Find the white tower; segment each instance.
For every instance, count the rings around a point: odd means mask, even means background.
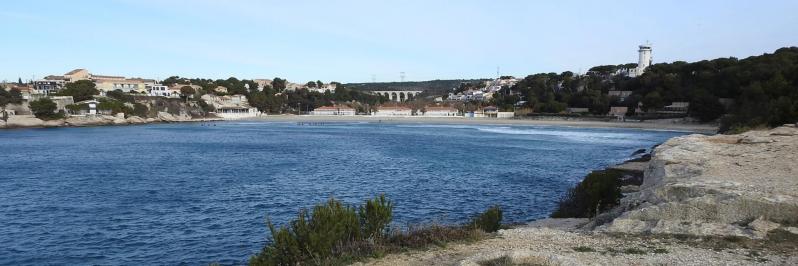
[[[646,43],[648,44],[640,45],[639,48],[639,58],[638,65],[635,71],[636,76],[639,76],[643,74],[646,68],[652,64],[652,53],[651,44]]]

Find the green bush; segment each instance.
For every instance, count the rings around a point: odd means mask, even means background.
[[[149,109],[146,105],[139,103],[134,103],[134,107],[132,111],[132,114],[139,117],[146,118],[148,117]]]
[[[360,222],[364,237],[371,238],[379,238],[383,236],[387,227],[390,223],[392,219],[392,213],[393,205],[391,201],[387,200],[383,194],[378,197],[371,200],[367,200],[364,205],[360,207],[359,214]]]
[[[604,170],[602,171],[594,171],[587,175],[584,180],[568,191],[558,204],[558,208],[551,216],[554,218],[587,218],[596,216],[598,212],[606,211],[618,204],[622,195],[620,189],[620,179],[623,173],[613,170]]]
[[[32,101],[29,104],[30,108],[32,112],[36,117],[44,120],[59,119],[64,117],[64,114],[61,112],[57,113],[55,112],[57,108],[57,104],[51,100],[47,98],[43,98],[38,100]]]
[[[476,229],[480,229],[486,232],[496,232],[501,228],[502,212],[501,208],[498,206],[493,206],[481,214],[476,217],[472,219],[471,225]]]
[[[310,214],[304,209],[300,211],[298,217],[290,223],[290,226],[277,228],[269,220],[268,224],[272,237],[272,242],[265,247],[260,254],[253,256],[250,260],[250,265],[285,265],[308,264],[320,264],[332,257],[340,256],[342,252],[363,238],[362,232],[373,232],[370,236],[375,236],[380,232],[384,232],[389,222],[392,211],[392,204],[382,195],[374,199],[366,201],[365,205],[360,207],[360,213],[353,207],[344,205],[341,201],[333,199],[328,200],[325,204],[315,206]]]
[[[387,233],[387,228],[392,219],[393,204],[383,194],[367,201],[356,209],[333,199],[314,207],[310,213],[307,209],[300,210],[298,217],[287,226],[277,227],[269,221],[268,226],[272,236],[270,242],[259,253],[250,258],[249,265],[337,265],[348,264],[367,257],[379,257],[387,253],[399,252],[411,249],[421,249],[433,246],[443,246],[452,241],[475,241],[487,237],[486,231],[498,230],[501,219],[501,210],[496,205],[475,218],[472,224],[448,226],[433,225],[429,226],[411,226],[405,231],[397,229]]]

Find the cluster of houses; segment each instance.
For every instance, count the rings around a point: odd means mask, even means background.
[[[62,111],[66,114],[75,115],[92,115],[107,114],[107,111],[97,109],[99,102],[96,98],[75,103],[72,96],[56,96],[56,94],[65,88],[67,84],[84,80],[92,81],[100,93],[98,100],[106,96],[108,92],[117,90],[134,95],[137,99],[145,101],[152,99],[147,97],[179,98],[182,96],[181,89],[187,85],[196,91],[202,88],[198,85],[184,84],[176,84],[170,87],[159,83],[154,79],[134,78],[128,78],[121,76],[95,75],[84,69],[76,69],[61,75],[52,75],[25,83],[10,83],[4,85],[9,89],[15,89],[21,92],[23,100],[28,102],[46,98],[52,100],[57,106],[57,111]],[[219,117],[229,119],[255,117],[262,114],[255,108],[251,107],[245,95],[231,95],[227,96],[203,95],[202,99],[214,108],[214,114]],[[18,113],[16,108],[24,114],[27,108],[21,106],[5,111],[11,115]],[[227,89],[220,86],[214,90],[226,94]],[[86,107],[80,109],[68,108],[77,106]],[[271,80],[259,80],[264,83]]]
[[[494,94],[498,93],[502,87],[511,87],[515,85],[518,81],[515,77],[501,77],[490,81],[486,82],[485,86],[481,88],[471,89],[461,92],[457,93],[450,93],[446,99],[446,101],[459,102],[474,101],[481,102],[485,102],[489,101],[493,98]]]

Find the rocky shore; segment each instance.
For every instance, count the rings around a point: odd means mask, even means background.
[[[43,120],[30,115],[23,115],[9,116],[7,121],[0,120],[0,129],[9,128],[31,128],[54,127],[74,127],[97,126],[120,125],[131,125],[153,123],[193,122],[198,121],[219,120],[217,119],[195,119],[186,115],[173,115],[166,112],[158,112],[157,117],[149,118],[144,118],[136,116],[130,116],[125,118],[123,114],[119,114],[115,116],[104,115],[82,116],[73,116],[63,119],[47,120]]]
[[[363,263],[370,265],[487,265],[519,265],[744,265],[758,264],[773,265],[798,265],[798,151],[798,128],[794,125],[786,125],[772,130],[752,131],[737,135],[690,135],[671,139],[656,148],[644,169],[644,179],[641,187],[627,190],[619,206],[592,219],[547,219],[499,232],[495,238],[475,243],[451,245],[445,248],[391,255]]]

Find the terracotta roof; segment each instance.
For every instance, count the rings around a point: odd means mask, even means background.
[[[354,110],[354,108],[343,106],[338,107],[334,106],[323,106],[321,107],[315,108],[314,111],[317,110]]]
[[[78,72],[86,70],[84,69],[75,69],[65,74],[66,75],[72,75],[77,73]]]
[[[46,80],[65,80],[65,77],[63,76],[50,75],[43,78]]]
[[[130,78],[126,80],[135,81],[137,81],[145,83],[156,83],[156,81],[152,79],[135,78]]]
[[[432,106],[434,107],[426,107],[424,108],[428,111],[433,110],[450,110],[455,111],[458,109],[451,107],[438,107]]]
[[[381,110],[412,110],[412,109],[407,107],[401,106],[381,106],[376,109]]]
[[[105,79],[125,79],[125,77],[121,76],[113,76],[97,75],[93,75],[91,76],[94,80],[94,78]]]

